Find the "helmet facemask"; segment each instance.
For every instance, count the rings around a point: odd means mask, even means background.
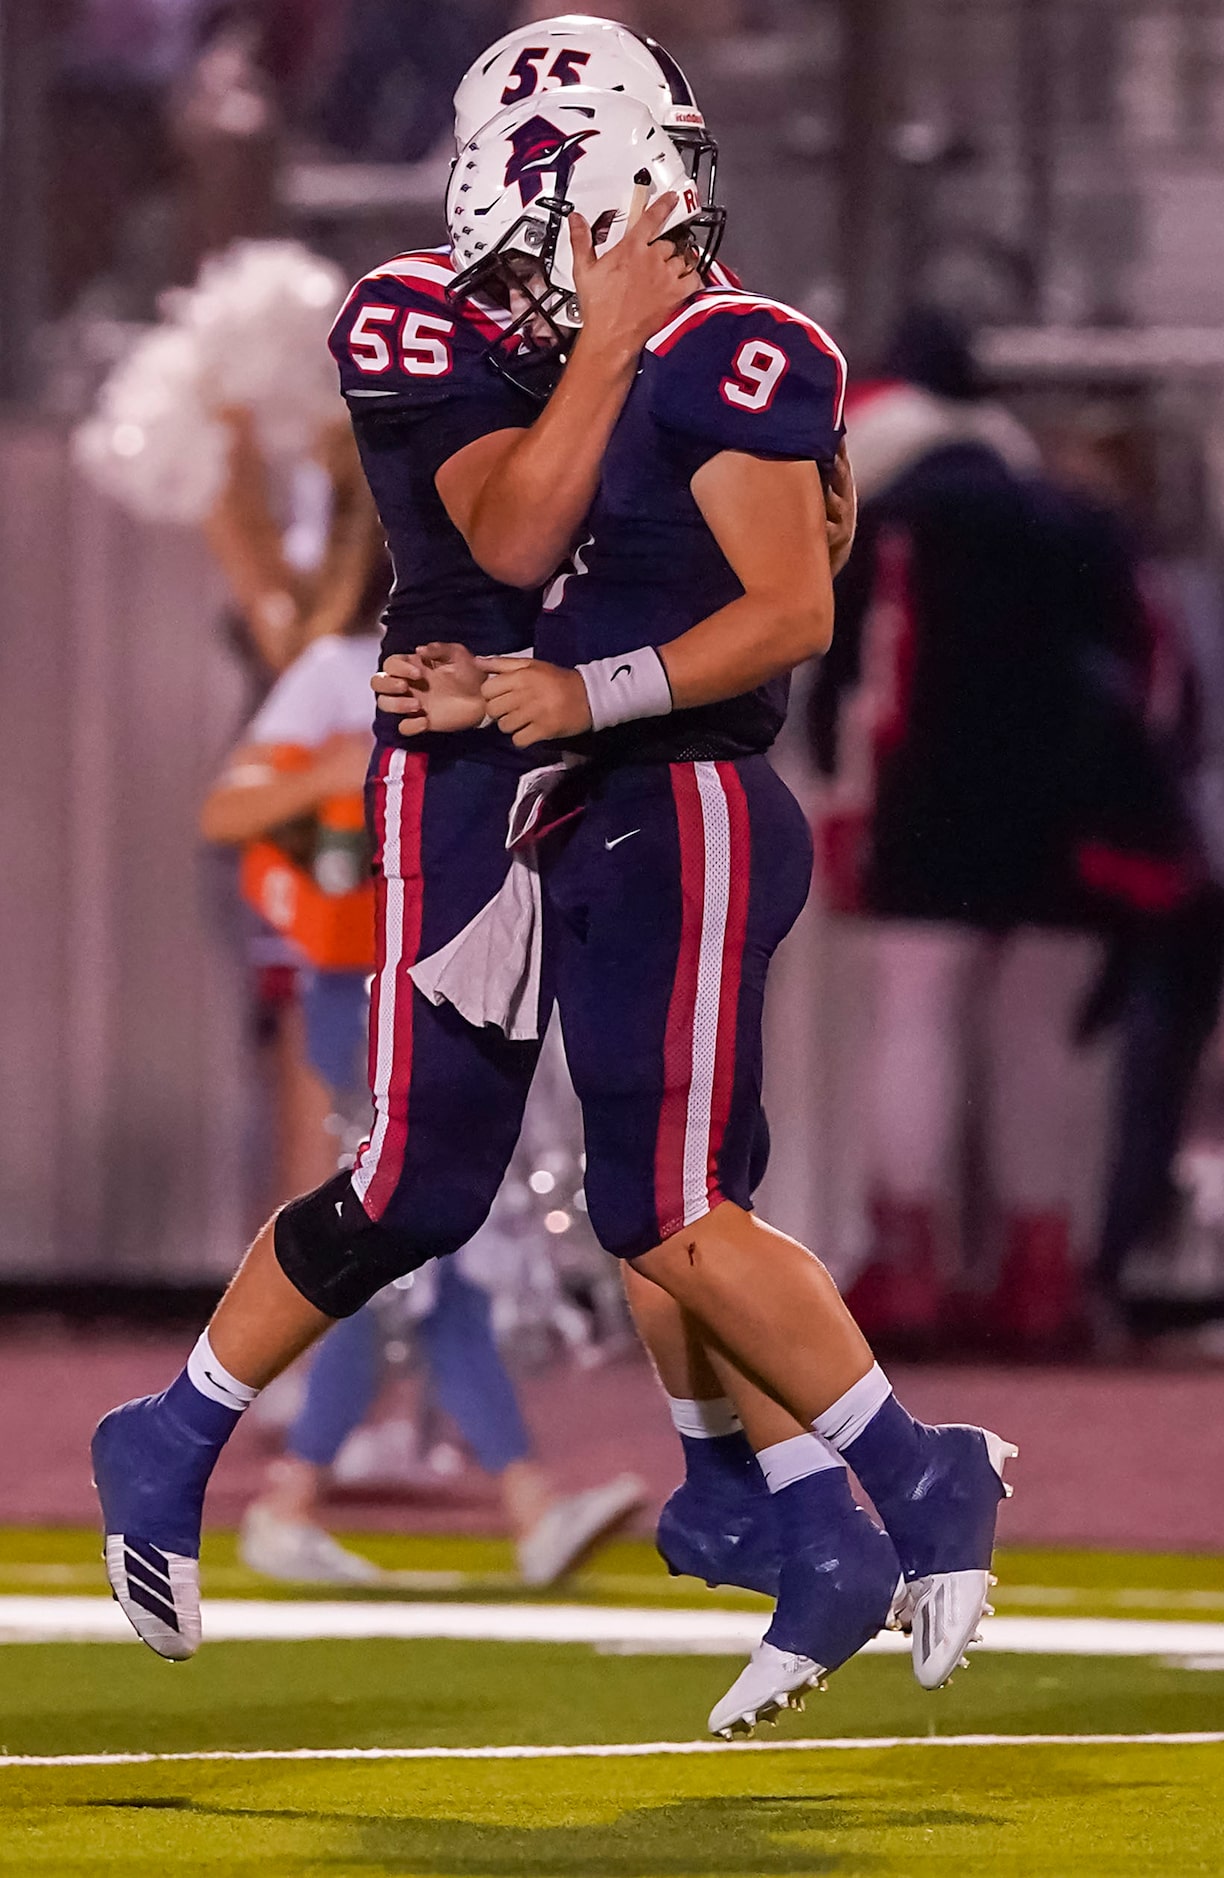
[[[508,200],[509,181],[480,207],[467,205],[481,202],[481,169],[493,166],[500,185],[499,150],[520,134],[519,118],[530,113],[530,105],[492,121],[459,158],[447,204],[458,259],[466,252],[472,257],[451,282],[449,293],[459,303],[480,295],[511,314],[487,350],[491,364],[511,381],[539,397],[541,353],[563,365],[583,320],[575,292],[567,217],[581,205],[590,216],[597,248],[622,221],[619,240],[654,196],[673,188],[680,197],[672,224],[655,239],[682,242],[691,250],[695,285],[705,281],[722,239],[726,211],[702,204],[675,145],[640,106],[608,94],[572,91],[564,103],[553,102],[553,114],[564,110],[580,128],[568,141],[577,152],[559,165],[539,166],[554,184],[551,192],[534,196],[509,218],[498,208]],[[602,151],[606,132],[622,130],[627,117],[641,153],[627,159],[640,165],[630,176],[615,167],[596,184],[594,172],[577,191],[569,186],[587,138],[596,137]],[[483,245],[481,216],[503,223],[501,235]],[[528,134],[554,128],[532,117]],[[615,206],[597,210],[601,195]]]

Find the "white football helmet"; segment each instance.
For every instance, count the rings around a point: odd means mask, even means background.
[[[464,76],[454,97],[456,146],[461,152],[480,129],[508,107],[562,88],[576,86],[621,93],[645,105],[657,123],[670,133],[705,203],[712,201],[717,147],[706,131],[704,119],[681,67],[658,42],[610,19],[573,13],[533,22],[506,35],[485,51]]]
[[[448,185],[446,209],[457,272],[452,298],[499,291],[506,279],[506,263],[516,256],[534,263],[535,286],[527,285],[522,268],[513,271],[530,305],[508,326],[501,348],[518,341],[536,316],[543,318],[562,347],[568,332],[581,324],[567,216],[572,209],[585,215],[601,252],[617,244],[638,216],[660,195],[673,190],[678,199],[661,232],[690,230],[698,273],[704,274],[713,260],[722,234],[724,211],[703,204],[675,146],[644,105],[625,95],[580,86],[513,104],[480,129],[459,154]]]

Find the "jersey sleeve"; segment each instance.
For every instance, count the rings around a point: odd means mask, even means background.
[[[525,427],[532,415],[521,394],[499,377],[485,355],[498,328],[475,309],[455,305],[446,298],[443,267],[434,262],[440,280],[432,281],[424,266],[398,273],[383,269],[365,278],[353,289],[332,330],[329,345],[338,366],[341,390],[356,422],[365,413],[394,410],[416,424],[419,445],[426,453],[433,471],[468,444],[496,430]]]
[[[815,460],[823,469],[832,465],[842,437],[846,366],[840,351],[815,323],[787,308],[745,297],[726,304],[696,302],[647,345],[653,382],[651,409],[656,421],[694,446],[699,463],[724,449],[771,458]]]

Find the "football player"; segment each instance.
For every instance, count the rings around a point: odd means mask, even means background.
[[[655,1362],[684,1453],[685,1481],[664,1506],[658,1525],[659,1549],[672,1572],[690,1572],[711,1584],[731,1583],[773,1594],[777,1587],[778,1551],[776,1519],[740,1419],[747,1419],[758,1450],[787,1444],[786,1465],[797,1468],[816,1446],[813,1437],[723,1361],[721,1378],[695,1327],[662,1293],[625,1266],[625,1287],[636,1322]],[[461,149],[503,109],[535,100],[520,114],[508,176],[526,184],[520,195],[551,184],[557,172],[543,168],[558,156],[546,109],[549,97],[578,85],[633,96],[666,131],[703,206],[712,200],[717,150],[683,72],[662,46],[618,24],[587,15],[531,23],[507,35],[477,60],[456,91],[456,137]],[[838,547],[844,554],[853,532],[852,487],[842,461],[839,485],[830,496]],[[464,479],[483,473],[484,455],[476,449],[444,473],[446,506],[467,501]],[[404,692],[404,668],[392,644],[383,666],[392,676],[379,682],[389,694]],[[490,833],[495,865],[505,866],[501,824]],[[732,285],[735,279],[714,260],[706,271],[717,284]],[[485,562],[510,579],[515,572],[507,561]],[[435,389],[436,402],[444,403],[454,380]],[[491,436],[487,448],[494,455],[505,441]],[[350,394],[356,411],[362,387]],[[463,507],[451,513],[464,526]]]
[[[351,1313],[387,1280],[467,1241],[485,1217],[513,1147],[538,1045],[481,1032],[416,996],[406,974],[414,959],[458,934],[505,874],[504,826],[523,762],[494,731],[403,747],[387,719],[367,791],[378,842],[380,947],[371,1034],[371,1075],[377,1113],[371,1143],[358,1168],[285,1208],[257,1237],[234,1284],[180,1376],[163,1395],[130,1403],[103,1419],[93,1446],[111,1587],[140,1636],[164,1656],[189,1657],[199,1643],[198,1552],[204,1490],[221,1448],[256,1392],[337,1318]],[[592,230],[573,231],[586,323],[544,412],[540,401],[557,380],[556,361],[521,358],[523,381],[488,368],[515,320],[511,304],[450,303],[454,266],[447,250],[402,255],[357,284],[332,337],[363,458],[391,545],[397,577],[385,618],[388,651],[442,631],[481,653],[507,653],[529,641],[543,582],[568,550],[594,493],[600,455],[636,370],[641,344],[691,289],[691,257],[653,239],[680,205],[659,192],[634,229],[599,257]],[[677,98],[657,61],[632,37],[600,24],[587,56],[626,93],[646,86],[654,109],[696,117],[685,87]],[[501,90],[566,84],[563,46],[545,61],[511,51]],[[518,147],[525,189],[550,187],[548,138],[542,148]],[[751,1460],[736,1448],[723,1470],[745,1474]],[[473,564],[465,535],[498,579]],[[709,153],[697,136],[690,161],[697,167]],[[676,169],[678,189],[693,191],[692,177]]]
[[[709,1722],[717,1733],[749,1729],[840,1665],[889,1619],[900,1561],[920,1683],[944,1683],[974,1636],[985,1606],[1006,1443],[978,1428],[921,1425],[902,1408],[822,1265],[751,1211],[761,1143],[761,1015],[768,962],[807,898],[811,843],[802,813],[765,758],[783,719],[790,670],[829,645],[833,609],[823,490],[840,450],[846,363],[822,329],[787,306],[737,290],[703,286],[651,336],[608,445],[580,547],[546,592],[530,658],[444,655],[448,709],[477,669],[487,674],[471,713],[487,711],[517,749],[553,744],[568,753],[566,811],[535,851],[547,945],[573,1081],[584,1110],[589,1217],[602,1243],[680,1304],[825,1447],[770,1477],[783,1547],[777,1610],[765,1640]],[[504,296],[535,355],[571,345],[578,276],[565,213],[574,206],[612,242],[632,226],[642,197],[661,200],[673,173],[642,113],[621,99],[575,88],[548,100],[547,120],[561,173],[551,195],[522,186],[523,152],[543,141],[534,103],[510,106],[460,154],[447,200],[462,295]],[[679,252],[700,257],[709,217],[683,193],[663,225]],[[854,1506],[846,1463],[871,1495],[886,1531]],[[419,705],[428,723],[431,671],[421,671]]]

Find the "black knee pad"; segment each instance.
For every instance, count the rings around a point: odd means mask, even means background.
[[[310,1194],[288,1203],[275,1218],[274,1245],[279,1265],[296,1289],[318,1310],[334,1318],[350,1317],[386,1285],[427,1263],[428,1259],[453,1247],[416,1247],[402,1234],[370,1220],[352,1187],[350,1174],[343,1171]]]

